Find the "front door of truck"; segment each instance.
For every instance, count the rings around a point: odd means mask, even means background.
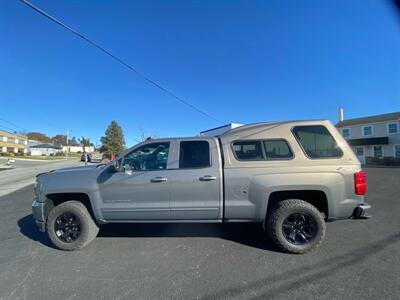
[[[134,149],[122,158],[120,172],[109,174],[99,185],[100,194],[102,201],[102,213],[105,220],[165,220],[170,219],[170,183],[167,169],[170,153],[170,141],[164,142],[151,142]]]
[[[170,172],[169,178],[171,186],[171,198],[170,202],[171,214],[171,218],[177,220],[215,220],[222,217],[222,174],[220,162],[220,154],[216,139],[189,139],[177,141],[177,150],[175,154],[174,164]]]

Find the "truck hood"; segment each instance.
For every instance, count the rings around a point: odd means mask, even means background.
[[[37,180],[42,190],[49,192],[57,193],[66,192],[83,192],[97,188],[97,179],[99,175],[103,172],[105,165],[87,165],[89,166],[72,167],[68,168],[64,168],[37,175]]]
[[[47,175],[57,173],[55,174],[62,173],[68,173],[85,172],[95,170],[97,169],[102,170],[104,167],[104,165],[98,166],[100,165],[87,165],[89,166],[70,167],[57,169],[46,172],[40,173],[36,175],[36,177],[37,179],[40,175],[41,178],[45,177],[42,175]]]
[[[53,171],[54,172],[58,173],[61,172],[76,172],[92,170],[97,168],[99,166],[97,165],[88,165],[86,166],[70,167],[58,169]],[[101,168],[100,166],[99,168]]]

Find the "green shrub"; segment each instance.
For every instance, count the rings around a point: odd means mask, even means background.
[[[6,152],[1,152],[0,155],[5,157],[9,157],[10,155],[10,153]]]

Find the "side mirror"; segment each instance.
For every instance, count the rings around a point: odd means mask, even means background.
[[[118,160],[114,160],[110,165],[109,167],[109,171],[113,172],[114,173],[119,172],[120,170],[120,168]]]

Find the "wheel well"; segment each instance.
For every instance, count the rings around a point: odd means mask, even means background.
[[[268,202],[267,212],[278,202],[283,200],[290,199],[300,199],[309,203],[316,207],[319,211],[325,215],[325,218],[328,218],[329,214],[328,207],[328,203],[326,195],[323,191],[315,190],[293,190],[289,191],[279,191],[271,193],[269,197]]]
[[[46,197],[47,198],[46,205],[47,209],[45,209],[45,216],[47,219],[47,216],[51,209],[61,204],[62,203],[73,200],[78,201],[85,205],[85,206],[94,220],[96,220],[91,206],[90,200],[88,195],[84,193],[54,193],[52,194],[47,194]]]

